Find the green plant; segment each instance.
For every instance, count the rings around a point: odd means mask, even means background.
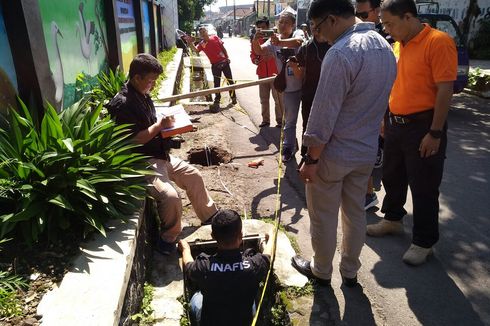
[[[160,88],[162,83],[167,77],[165,72],[167,67],[168,63],[172,61],[177,51],[177,49],[174,45],[171,49],[160,52],[157,58],[162,66],[163,68],[163,72],[159,77],[157,80],[153,89],[151,92],[151,97],[155,100],[158,96],[158,92]]]
[[[468,86],[470,89],[479,90],[483,90],[490,85],[490,75],[489,75],[485,73],[478,67],[474,69],[471,69],[468,75]]]
[[[105,105],[118,93],[127,80],[126,75],[118,66],[115,71],[111,70],[107,73],[102,71],[96,76],[91,78],[82,73],[78,74],[76,78],[76,90],[77,94],[82,94],[84,95],[77,98],[82,98],[82,105],[88,104],[93,107],[97,107],[97,105],[101,103]],[[107,115],[105,110],[103,107],[103,115]]]
[[[17,291],[27,286],[26,282],[20,277],[11,275],[4,271],[0,271],[0,317],[8,317],[20,315],[22,311],[21,307],[20,302],[16,295]],[[0,239],[0,244],[1,244],[11,239]]]
[[[104,225],[110,218],[124,219],[141,205],[141,199],[145,196],[144,175],[147,174],[145,157],[131,152],[137,145],[128,142],[127,126],[118,126],[108,117],[100,118],[101,103],[93,111],[88,105],[78,102],[58,114],[52,106],[48,104],[42,122],[38,125],[33,119],[24,103],[20,101],[20,113],[10,109],[9,114],[8,128],[0,128],[0,175],[0,195],[0,239],[11,233],[21,236],[26,243],[36,242],[41,235],[46,235],[49,242],[56,239],[59,232],[64,232],[70,228],[74,233],[82,231],[84,235],[95,229],[105,235]]]
[[[153,299],[154,290],[153,286],[148,283],[144,283],[144,295],[141,307],[140,312],[131,316],[131,320],[137,321],[139,325],[151,325],[156,321],[153,315],[154,311],[152,307],[151,308],[151,303]]]

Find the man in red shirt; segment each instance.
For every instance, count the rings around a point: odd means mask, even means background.
[[[282,123],[283,110],[282,96],[274,87],[272,82],[259,85],[259,92],[261,107],[262,121],[259,127],[268,127],[270,124],[270,107],[269,102],[270,94],[271,92],[275,103],[275,111],[276,127],[281,127]],[[256,73],[260,79],[277,75],[277,69],[274,56],[269,54],[261,55],[256,54],[252,47],[250,56],[253,63],[257,65]],[[263,17],[257,20],[255,25],[257,29],[262,30],[269,29],[269,21],[267,17]],[[262,38],[259,42],[262,44],[266,41]]]
[[[230,85],[234,84],[231,69],[229,65],[230,61],[222,40],[217,35],[209,35],[207,29],[202,26],[199,29],[199,33],[202,40],[199,43],[196,48],[193,42],[193,38],[187,36],[186,40],[192,50],[198,53],[202,51],[206,54],[212,66],[212,71],[214,78],[214,87],[220,87],[221,75],[222,73]],[[221,97],[221,93],[216,93],[214,102],[218,108]],[[232,105],[237,103],[235,91],[230,91],[230,96],[232,100]]]

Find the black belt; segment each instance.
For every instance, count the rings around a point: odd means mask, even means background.
[[[389,120],[392,125],[395,124],[404,125],[417,121],[428,121],[432,119],[434,111],[432,108],[431,110],[429,110],[408,115],[396,115],[389,112]]]

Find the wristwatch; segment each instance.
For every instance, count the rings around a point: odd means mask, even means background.
[[[310,165],[317,164],[319,160],[320,159],[314,159],[308,154],[307,153],[304,157],[304,164],[306,165]]]
[[[443,131],[441,130],[436,130],[430,129],[429,132],[430,136],[431,136],[436,139],[440,139],[442,137],[443,133]]]

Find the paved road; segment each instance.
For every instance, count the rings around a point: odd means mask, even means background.
[[[350,325],[371,325],[375,324],[396,325],[490,325],[490,125],[490,101],[465,94],[455,95],[449,117],[449,140],[445,173],[441,188],[440,241],[435,248],[435,256],[424,266],[411,268],[401,262],[401,256],[410,244],[411,215],[405,219],[406,236],[377,239],[368,238],[362,254],[363,265],[359,277],[364,290],[357,296],[344,290],[334,289],[341,320]],[[255,80],[255,67],[248,57],[250,44],[248,40],[236,38],[224,38],[225,44],[231,58],[234,77],[239,80]],[[261,122],[258,86],[237,91],[239,104],[248,111],[253,122],[257,125]],[[306,216],[297,216],[288,227],[298,230],[297,235],[303,252],[311,252],[308,235],[304,231],[308,221]],[[296,175],[294,163],[289,163],[285,175],[297,193],[289,195],[304,197],[304,190]],[[277,146],[279,133],[273,127],[260,131],[267,143]],[[379,220],[379,212],[370,212],[367,217],[369,224]],[[412,207],[410,198],[405,207],[410,215]],[[378,196],[381,200],[384,195],[382,188]]]

